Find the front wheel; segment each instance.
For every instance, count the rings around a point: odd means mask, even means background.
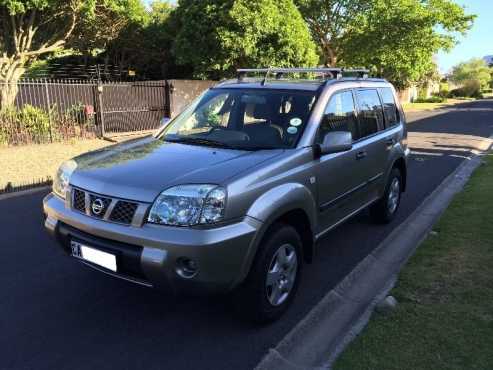
[[[402,177],[399,169],[393,168],[388,179],[384,194],[384,196],[376,203],[370,207],[370,214],[375,221],[379,223],[389,223],[394,219],[400,204],[402,189]]]
[[[237,290],[235,300],[241,315],[250,320],[261,323],[272,321],[280,317],[289,306],[296,292],[300,280],[302,263],[302,246],[300,236],[292,226],[281,224],[276,224],[268,231],[268,235],[261,244],[249,274],[243,286]]]

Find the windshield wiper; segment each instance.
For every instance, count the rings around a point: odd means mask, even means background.
[[[164,140],[170,142],[177,143],[192,144],[207,146],[218,147],[225,148],[236,149],[236,147],[226,143],[219,141],[204,138],[192,137],[165,138],[165,136]]]

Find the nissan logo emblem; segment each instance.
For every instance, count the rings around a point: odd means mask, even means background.
[[[104,209],[104,201],[98,198],[92,202],[91,207],[93,214],[100,216]]]

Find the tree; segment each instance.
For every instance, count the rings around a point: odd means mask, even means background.
[[[170,52],[174,38],[174,31],[170,25],[169,18],[175,7],[166,1],[153,1],[150,5],[150,11],[147,12],[147,17],[145,22],[133,22],[120,32],[119,36],[109,43],[105,53],[115,65],[119,65],[121,69],[128,68],[135,69],[140,78],[150,77],[157,78],[168,78],[168,69],[174,65],[172,56]]]
[[[173,16],[177,31],[173,50],[179,64],[191,66],[196,77],[220,78],[232,75],[236,69],[241,67],[290,66],[311,66],[316,64],[318,59],[315,45],[312,40],[308,29],[292,0],[180,0]]]
[[[482,59],[476,58],[478,59],[472,59],[466,62],[460,63],[454,67],[450,75],[449,79],[454,83],[458,85],[463,86],[469,83],[470,85],[471,81],[476,81],[476,84],[482,89],[487,88],[492,78],[493,69],[488,66],[486,62]]]
[[[118,19],[112,18],[109,24],[98,23],[106,13],[126,15],[131,7],[137,4],[139,0],[0,0],[0,81],[2,85],[0,92],[0,108],[13,105],[17,92],[17,82],[28,67],[42,56],[58,51],[67,46],[68,42],[79,40],[84,37],[84,30],[88,31],[91,27],[91,23],[98,34],[98,41],[102,34],[112,28]],[[75,35],[79,36],[74,39]]]
[[[97,55],[106,51],[114,40],[119,39],[121,40],[126,39],[136,47],[135,42],[139,40],[137,37],[142,29],[146,26],[149,21],[149,15],[144,6],[141,0],[100,0],[95,3],[94,10],[90,15],[82,19],[68,45],[72,47],[86,58]],[[109,54],[105,53],[106,59],[104,63],[106,67],[108,63]]]
[[[359,15],[369,9],[370,5],[370,0],[297,0],[296,3],[308,25],[312,33],[314,39],[318,42],[322,56],[323,62],[326,66],[330,66],[335,67],[337,63],[343,47],[352,30],[358,26],[356,21]]]
[[[433,56],[438,50],[448,50],[457,43],[457,35],[465,33],[471,26],[475,16],[465,14],[464,9],[450,0],[331,0],[330,6],[322,7],[326,0],[298,0],[298,4],[314,35],[317,29],[321,30],[319,41],[321,49],[329,47],[334,53],[334,57],[323,53],[326,63],[333,65],[334,58],[343,66],[363,66],[371,68],[376,74],[388,79],[401,88],[416,82],[420,82],[434,69]],[[336,26],[328,25],[335,20]],[[323,34],[326,39],[321,41]]]

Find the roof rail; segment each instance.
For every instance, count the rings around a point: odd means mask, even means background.
[[[356,74],[356,77],[361,78],[368,78],[369,71],[365,69],[360,69],[328,68],[277,68],[272,67],[268,68],[237,69],[237,74],[238,82],[242,82],[248,73],[264,73],[264,77],[261,84],[264,85],[269,75],[274,74],[276,79],[281,79],[285,74],[292,73],[319,73],[323,75],[325,79],[338,79],[342,78],[344,74]]]

